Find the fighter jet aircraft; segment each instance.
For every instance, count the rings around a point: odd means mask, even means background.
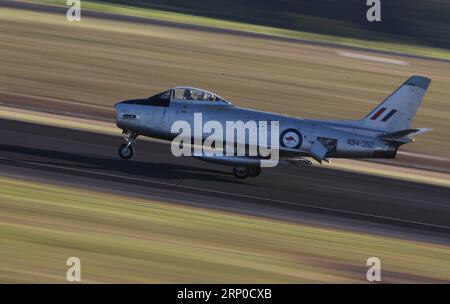
[[[277,125],[277,146],[280,164],[311,164],[310,158],[320,163],[335,158],[395,158],[397,151],[401,145],[412,142],[415,136],[431,130],[426,128],[412,128],[411,124],[432,79],[420,76],[413,76],[364,117],[358,120],[325,120],[300,118],[243,108],[238,107],[212,92],[191,87],[176,87],[148,98],[127,100],[115,104],[117,125],[122,130],[126,143],[119,147],[119,156],[124,159],[130,159],[134,153],[133,145],[139,135],[166,140],[174,140],[179,134],[173,132],[173,124],[178,121],[184,121],[191,125],[196,124],[195,115],[201,114],[203,122],[216,121],[224,126],[229,121],[255,121],[259,132],[276,121]],[[234,175],[240,179],[258,176],[261,172],[262,163],[267,157],[247,154],[241,155],[220,155],[212,154],[193,155],[199,159],[215,163],[232,166]],[[194,132],[190,137],[191,144],[198,140],[205,141],[210,134]],[[248,149],[248,141],[253,134],[247,132],[244,140]],[[265,122],[269,124],[260,124],[258,122]]]

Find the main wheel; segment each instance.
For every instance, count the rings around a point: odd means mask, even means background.
[[[127,144],[124,144],[120,146],[118,151],[119,155],[122,159],[129,159],[133,156],[134,152],[134,150],[132,146]]]
[[[246,167],[234,167],[233,170],[233,174],[234,174],[236,178],[240,179],[244,179],[248,177],[249,177],[250,171],[250,169]]]
[[[249,176],[251,177],[255,177],[259,175],[260,175],[261,171],[261,167],[257,166],[259,167],[251,167],[249,170]]]

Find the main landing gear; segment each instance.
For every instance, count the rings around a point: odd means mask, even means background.
[[[261,172],[261,167],[257,166],[259,167],[234,167],[233,169],[233,173],[236,178],[240,179],[244,179],[250,177],[254,177],[258,176]]]
[[[123,137],[127,143],[123,144],[119,147],[118,153],[121,158],[124,159],[129,159],[133,156],[134,152],[132,145],[136,140],[138,135],[135,133],[131,131],[123,131]]]

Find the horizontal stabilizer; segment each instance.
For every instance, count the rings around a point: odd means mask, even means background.
[[[425,128],[419,128],[415,129],[407,129],[394,132],[390,133],[386,133],[378,136],[380,138],[384,140],[390,141],[403,142],[405,143],[413,141],[413,137],[430,131],[433,129]]]

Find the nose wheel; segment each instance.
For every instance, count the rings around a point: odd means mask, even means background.
[[[123,137],[127,143],[121,145],[119,148],[118,152],[119,156],[123,159],[131,159],[134,154],[134,149],[132,145],[135,142],[138,135],[136,133],[128,131],[129,132],[125,131],[123,133]]]
[[[118,152],[120,157],[123,159],[129,159],[133,156],[134,152],[134,151],[133,147],[129,144],[122,144],[119,148]]]

